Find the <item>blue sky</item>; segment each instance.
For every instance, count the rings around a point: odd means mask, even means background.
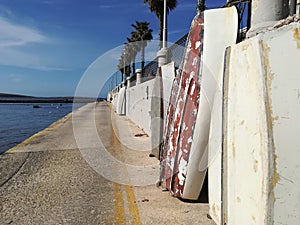
[[[128,0],[124,1],[116,0],[9,0],[0,0],[0,93],[13,93],[37,96],[73,96],[78,83],[91,64],[98,58],[98,80],[92,84],[100,88],[111,74],[103,72],[105,66],[115,70],[121,54],[121,48],[132,30],[131,24],[137,21],[149,21],[153,33],[154,39],[158,39],[159,24],[155,15],[148,10],[148,6],[144,4],[142,0]],[[169,42],[174,42],[188,32],[191,21],[195,14],[196,0],[178,0],[178,7],[168,16]],[[214,8],[224,5],[226,1],[217,0],[213,1],[207,1],[207,6]],[[84,95],[92,95],[88,91],[90,85],[86,85]]]

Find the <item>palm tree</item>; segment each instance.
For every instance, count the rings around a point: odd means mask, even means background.
[[[123,49],[121,57],[118,64],[117,68],[122,74],[122,78],[123,82],[125,80],[125,76],[130,76],[130,65],[131,59],[130,50],[130,46],[126,43]]]
[[[138,47],[137,48],[141,50],[141,67],[142,71],[143,71],[145,63],[145,47],[147,46],[147,42],[152,40],[153,38],[152,33],[152,29],[149,29],[149,22],[144,22],[136,21],[136,24],[134,24],[130,25],[136,29],[132,32],[132,36],[134,36],[137,42],[134,43],[136,43]]]
[[[144,0],[144,3],[148,3],[148,8],[149,6],[150,11],[155,13],[159,20],[160,28],[159,37],[160,35],[160,42],[159,46],[160,50],[162,48],[163,34],[163,19],[164,5],[164,1],[162,0]],[[172,10],[176,8],[177,4],[177,0],[167,0],[167,14]]]
[[[141,50],[140,47],[137,42],[138,40],[138,38],[135,32],[131,32],[131,37],[127,39],[130,55],[132,67],[132,72],[134,75],[135,71],[135,62],[137,53]]]
[[[126,76],[130,76],[131,71],[130,71],[131,55],[130,46],[126,43],[123,49],[123,52],[121,57],[123,60],[125,71],[124,72]],[[124,79],[122,80],[125,80],[125,76]]]
[[[121,80],[124,80],[125,74],[125,67],[123,55],[122,53],[120,60],[119,58],[119,62],[117,66],[117,70],[121,72]]]
[[[125,69],[124,64],[123,55],[121,55],[121,59],[120,57],[119,62],[117,66],[117,70],[121,72],[122,78],[123,79],[125,73]]]

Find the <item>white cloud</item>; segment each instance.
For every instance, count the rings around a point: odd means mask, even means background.
[[[47,44],[51,43],[49,38],[48,38],[39,31],[37,30],[23,25],[15,24],[1,17],[0,18],[0,56],[0,65],[20,67],[40,70],[45,71],[55,70],[58,71],[62,71],[69,70],[64,68],[52,66],[45,64],[45,59],[41,57],[41,54],[37,53],[33,53],[27,49],[30,44],[30,49],[33,49],[32,43],[37,46],[41,44]]]
[[[1,48],[0,46],[0,53],[1,51],[0,58],[0,65],[11,66],[25,68],[34,69],[44,71],[70,71],[70,68],[65,68],[57,66],[49,65],[45,64],[43,59],[37,55],[32,54],[13,49],[7,48]]]
[[[25,45],[31,43],[39,43],[46,42],[47,38],[40,33],[40,32],[34,29],[19,25],[14,24],[0,17],[0,28],[1,26],[0,33],[0,47],[4,47],[17,46]]]

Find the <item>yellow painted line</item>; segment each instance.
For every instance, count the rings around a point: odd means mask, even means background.
[[[120,184],[115,183],[114,186],[114,192],[115,206],[114,210],[115,214],[115,219],[116,225],[126,224],[125,217],[124,202]]]
[[[132,186],[126,185],[124,185],[126,194],[129,211],[130,215],[129,214],[130,224],[135,225],[141,225],[141,223],[137,203]],[[122,185],[118,184],[114,184],[115,186],[114,192],[115,204],[115,216],[116,224],[124,224],[126,223],[125,216],[124,201],[121,189]],[[117,135],[113,132],[113,129],[111,129],[111,145],[121,147],[121,145],[120,140],[116,137]],[[114,123],[113,116],[112,104],[109,104],[110,109],[111,113],[111,119],[112,123]],[[114,131],[117,133],[118,131],[116,128]],[[113,127],[117,128],[117,125]]]
[[[125,185],[127,186],[125,187],[126,193],[128,204],[130,215],[130,219],[131,223],[129,224],[136,225],[141,225],[140,217],[139,215],[138,208],[135,196],[133,190],[132,186]]]

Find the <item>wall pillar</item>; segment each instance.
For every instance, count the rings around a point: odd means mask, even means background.
[[[285,18],[289,15],[289,0],[252,0],[251,27],[248,33],[247,34],[248,37],[254,36],[259,33],[264,31],[267,28],[273,26],[278,21]]]
[[[136,85],[143,83],[141,82],[142,78],[142,70],[141,69],[137,69],[136,72]]]
[[[164,65],[167,64],[167,49],[165,48],[161,48],[163,49],[160,49],[157,53],[158,66],[159,68]]]
[[[296,7],[296,15],[299,16],[300,14],[300,0],[297,0]]]
[[[130,77],[128,76],[126,80],[127,80],[127,88],[130,88]]]

